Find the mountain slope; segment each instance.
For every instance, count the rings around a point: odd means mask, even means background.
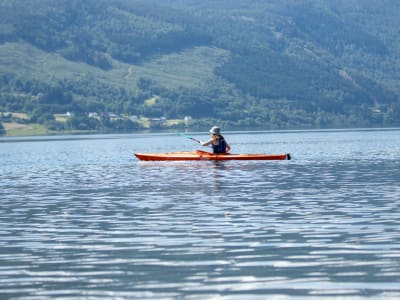
[[[400,124],[400,85],[398,81],[400,40],[397,33],[399,5],[395,0],[376,1],[280,0],[263,1],[237,0],[147,0],[86,0],[40,0],[4,0],[0,5],[0,111],[17,111],[35,115],[73,111],[83,116],[90,112],[115,112],[150,117],[183,118],[186,114],[198,119],[210,118],[229,126],[272,128],[359,126],[392,126]]]

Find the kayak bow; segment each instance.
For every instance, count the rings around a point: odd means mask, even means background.
[[[290,154],[215,154],[205,151],[198,150],[191,152],[179,152],[157,153],[135,153],[135,155],[139,160],[148,161],[189,161],[210,160],[214,161],[233,160],[290,160],[291,158]]]

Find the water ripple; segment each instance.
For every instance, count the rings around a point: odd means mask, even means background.
[[[400,188],[398,184],[400,164],[397,160],[378,160],[367,157],[356,160],[336,159],[336,153],[325,154],[333,159],[303,159],[279,162],[239,162],[141,163],[116,157],[130,140],[121,139],[119,147],[109,143],[101,149],[114,157],[100,156],[99,161],[84,159],[100,145],[93,141],[57,141],[69,145],[70,153],[57,163],[40,158],[30,165],[8,163],[0,173],[0,296],[11,299],[45,299],[136,298],[177,299],[181,298],[262,299],[367,299],[396,299],[400,297]],[[20,148],[23,157],[29,157],[28,152]],[[55,156],[50,150],[45,155]]]

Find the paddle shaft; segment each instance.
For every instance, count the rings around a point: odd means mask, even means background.
[[[201,141],[194,138],[186,135],[182,133],[179,133],[180,135],[184,137],[192,140],[200,144],[201,144]]]

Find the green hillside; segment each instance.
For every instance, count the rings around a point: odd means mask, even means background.
[[[400,6],[396,0],[373,1],[369,0],[273,0],[269,1],[237,0],[85,0],[2,0],[0,4],[0,113],[0,122],[6,130],[14,123],[22,124],[37,123],[52,131],[72,130],[105,131],[130,131],[145,128],[164,128],[189,126],[202,129],[215,121],[227,128],[261,128],[265,129],[394,126],[400,125],[399,37],[398,32]],[[189,124],[182,122],[185,116],[193,117]],[[56,114],[67,114],[68,118],[56,119]],[[26,113],[28,118],[18,118],[16,113]]]

